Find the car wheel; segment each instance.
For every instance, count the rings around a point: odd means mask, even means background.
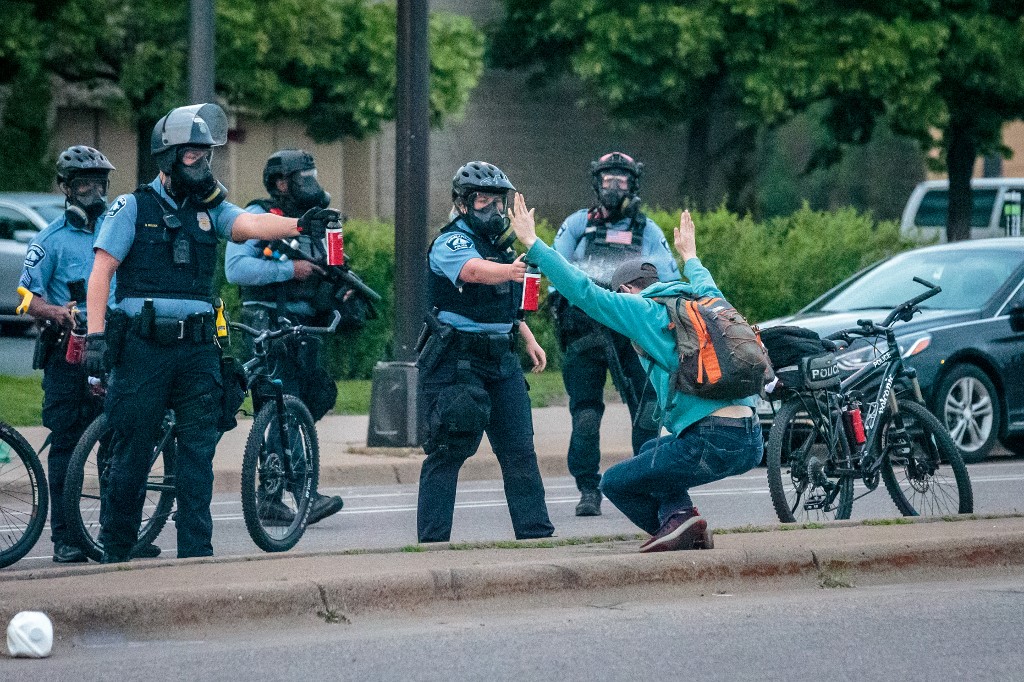
[[[999,406],[999,396],[992,382],[984,371],[972,364],[961,364],[953,368],[944,378],[937,395],[935,412],[946,427],[966,463],[975,463],[983,460],[996,443],[1000,429],[1001,412]]]

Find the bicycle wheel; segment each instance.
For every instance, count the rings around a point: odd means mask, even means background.
[[[319,467],[318,440],[313,420],[307,408],[297,397],[284,395],[284,416],[288,431],[290,456],[286,456],[281,444],[277,402],[272,399],[267,401],[258,412],[249,435],[243,457],[241,498],[244,518],[250,535],[257,546],[268,552],[281,552],[291,548],[299,541],[306,527],[312,490],[316,489]]]
[[[766,458],[769,489],[774,507],[779,519],[784,523],[801,522],[814,522],[849,518],[852,510],[853,492],[853,480],[849,477],[829,477],[833,459],[829,443],[832,427],[819,415],[811,415],[801,400],[793,399],[784,403],[776,415],[769,433]],[[827,486],[820,485],[827,480]]]
[[[102,512],[101,489],[105,484],[107,471],[110,464],[112,429],[108,427],[106,415],[100,415],[88,427],[76,446],[69,463],[63,501],[71,539],[91,559],[99,561],[104,550],[99,539]],[[175,447],[172,430],[174,425],[165,418],[158,443],[154,445],[153,460],[144,491],[139,492],[145,496],[138,540],[133,548],[133,552],[153,542],[161,532],[171,514],[174,502],[174,469]]]
[[[936,516],[973,513],[973,494],[967,469],[960,453],[947,430],[927,408],[914,401],[899,400],[898,407],[908,439],[902,438],[896,430],[895,416],[888,408],[876,440],[876,450],[886,458],[881,467],[881,474],[890,496],[901,513],[906,516],[929,515]]]
[[[23,558],[32,548],[39,538],[45,525],[48,508],[48,490],[43,468],[39,458],[24,438],[12,427],[0,422],[0,568],[8,566]]]

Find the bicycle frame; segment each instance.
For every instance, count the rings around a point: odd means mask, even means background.
[[[896,320],[910,320],[919,303],[939,293],[941,288],[914,277],[917,282],[929,287],[929,291],[895,307],[880,326],[869,320],[859,320],[859,327],[838,331],[830,337],[850,341],[852,337],[869,338],[885,337],[886,349],[876,358],[840,382],[838,388],[795,391],[808,414],[817,413],[817,418],[812,420],[831,453],[841,454],[840,460],[831,455],[828,462],[817,462],[822,468],[811,473],[818,479],[814,482],[828,492],[825,499],[814,502],[824,507],[832,504],[840,488],[827,478],[860,477],[871,491],[876,487],[883,458],[873,451],[873,444],[879,436],[883,422],[880,418],[886,408],[890,409],[898,430],[904,428],[896,397],[896,381],[901,378],[910,378],[916,400],[924,404],[914,370],[905,366],[893,329]],[[879,381],[874,401],[865,403],[868,411],[864,416],[865,441],[853,451],[843,421],[843,408],[853,400],[860,400],[865,388],[875,382]],[[807,403],[806,397],[810,397],[813,407]]]

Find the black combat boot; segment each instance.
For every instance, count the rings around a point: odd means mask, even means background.
[[[601,502],[603,498],[602,493],[597,489],[587,489],[582,491],[580,502],[577,505],[575,511],[576,516],[601,516]]]

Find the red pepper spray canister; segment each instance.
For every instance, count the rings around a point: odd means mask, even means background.
[[[521,304],[521,309],[525,311],[537,311],[539,303],[539,292],[541,275],[535,266],[528,266],[524,276],[523,287],[523,294]]]
[[[79,309],[76,307],[71,311],[76,323],[68,336],[68,340],[65,358],[67,363],[73,365],[77,365],[82,363],[84,359],[85,341],[87,333],[87,329],[85,324],[80,315]]]
[[[866,440],[866,436],[859,402],[852,402],[843,414],[847,433],[851,448],[856,449],[863,445]]]

